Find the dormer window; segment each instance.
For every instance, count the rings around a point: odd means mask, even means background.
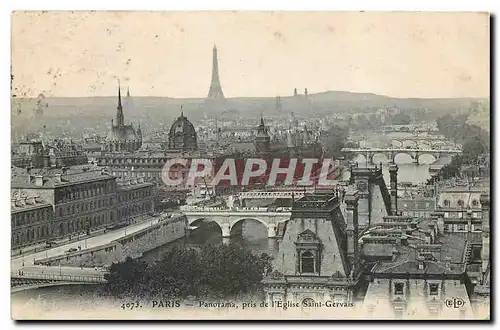
[[[439,284],[435,283],[431,283],[429,286],[429,295],[438,295],[439,289]]]
[[[297,251],[296,255],[297,257],[297,267],[296,269],[297,273],[307,275],[318,275],[320,272],[321,248],[321,243],[317,236],[310,230],[308,229],[303,232],[299,234],[295,243]]]
[[[394,294],[397,295],[403,295],[404,291],[404,283],[395,283],[394,286]]]
[[[315,258],[313,254],[311,252],[307,251],[308,252],[303,252],[301,258],[301,273],[314,273],[315,271]]]

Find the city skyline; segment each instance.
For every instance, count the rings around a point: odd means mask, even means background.
[[[365,13],[202,12],[176,13],[144,12],[45,12],[14,12],[12,27],[12,58],[13,92],[18,96],[35,97],[40,93],[56,97],[116,96],[116,80],[120,79],[123,86],[130,86],[131,96],[158,96],[182,98],[204,98],[207,94],[211,76],[212,46],[216,44],[219,52],[219,70],[222,89],[227,98],[257,96],[268,97],[293,95],[294,87],[302,94],[305,88],[312,94],[328,91],[348,91],[358,93],[371,93],[399,98],[489,97],[489,14],[471,13]]]

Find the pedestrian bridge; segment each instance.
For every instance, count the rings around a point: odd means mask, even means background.
[[[106,282],[104,277],[105,273],[101,275],[82,275],[50,274],[44,274],[37,272],[29,272],[31,273],[22,272],[22,276],[19,272],[11,272],[11,293],[27,290],[51,286],[86,284],[102,284]]]
[[[343,148],[341,151],[344,153],[349,153],[355,156],[363,155],[366,159],[367,163],[373,164],[373,157],[377,154],[381,154],[385,155],[388,159],[388,161],[394,163],[396,156],[400,154],[405,154],[409,155],[412,159],[414,163],[419,164],[419,157],[425,154],[431,155],[437,160],[443,155],[457,155],[462,153],[462,151],[458,149],[433,149],[399,148]]]
[[[268,237],[272,238],[276,237],[276,231],[279,223],[288,221],[291,216],[291,207],[278,208],[274,211],[269,212],[267,207],[244,207],[238,208],[208,207],[204,207],[189,205],[181,206],[181,212],[187,216],[189,226],[195,226],[205,221],[214,222],[218,224],[222,232],[222,237],[230,237],[241,233],[242,225],[245,220],[255,220],[263,224],[266,228],[268,233]]]

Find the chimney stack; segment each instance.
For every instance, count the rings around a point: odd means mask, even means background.
[[[394,245],[391,252],[392,254],[392,261],[394,262],[396,260],[399,253],[396,247]]]
[[[480,197],[481,208],[482,210],[482,249],[481,253],[482,265],[482,272],[485,273],[487,269],[490,257],[490,201],[490,197],[488,193],[483,193]]]
[[[38,188],[39,187],[43,186],[43,175],[36,175],[35,178],[35,184]]]
[[[445,257],[445,265],[447,269],[450,269],[451,267],[451,257]]]
[[[425,257],[420,255],[417,258],[418,264],[418,268],[419,270],[423,270],[424,269],[424,265]]]
[[[346,207],[347,229],[346,227],[348,244],[347,251],[348,249],[348,255],[352,263],[356,262],[358,254],[358,206],[359,196],[357,191],[346,193],[345,199]]]
[[[397,179],[398,167],[395,163],[391,163],[389,166],[390,182],[390,188],[391,210],[391,215],[398,215],[397,200],[398,200],[397,191]]]

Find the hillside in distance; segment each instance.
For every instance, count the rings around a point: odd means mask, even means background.
[[[472,101],[489,102],[489,99],[467,98],[448,98],[432,99],[410,98],[403,99],[368,93],[356,93],[340,91],[329,91],[310,95],[306,98],[302,95],[281,97],[281,111],[276,111],[276,97],[248,97],[228,98],[225,108],[211,110],[206,113],[208,117],[222,116],[226,118],[258,118],[261,114],[269,117],[288,116],[292,111],[298,117],[309,117],[313,114],[320,115],[327,115],[354,111],[361,112],[371,112],[379,108],[396,107],[403,110],[420,109],[427,109],[439,116],[446,114],[467,111]],[[13,131],[37,130],[36,127],[49,129],[55,126],[59,129],[66,129],[73,130],[77,127],[93,128],[97,131],[106,131],[116,114],[117,96],[103,97],[53,98],[48,96],[44,101],[43,115],[34,122],[34,111],[37,107],[37,98],[13,98],[11,104],[11,114]],[[123,107],[126,122],[141,123],[142,127],[153,129],[160,127],[169,127],[173,121],[180,113],[181,105],[185,116],[195,123],[202,119],[206,111],[203,98],[190,98],[150,97],[133,96],[129,99],[122,97]]]

